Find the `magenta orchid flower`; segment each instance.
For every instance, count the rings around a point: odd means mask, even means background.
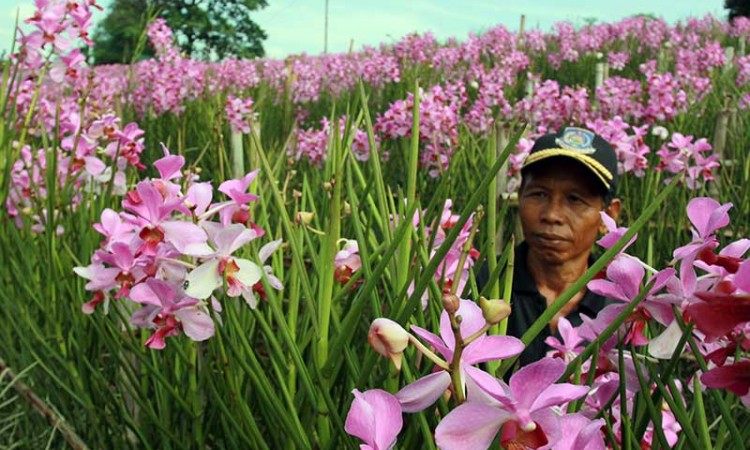
[[[615,220],[605,212],[600,212],[602,222],[603,222],[608,231],[604,236],[597,241],[597,244],[604,248],[608,249],[614,246],[621,237],[628,231],[628,227],[617,227]],[[620,252],[624,252],[628,247],[634,243],[637,238],[637,233],[623,248]]]
[[[253,201],[255,201],[260,197],[247,191],[250,185],[255,179],[258,173],[258,168],[239,179],[224,181],[219,187],[219,191],[228,196],[230,200],[214,206],[221,207],[219,214],[221,223],[225,225],[232,223],[236,223],[247,224],[250,219],[248,204]]]
[[[673,257],[680,262],[680,278],[688,291],[694,291],[697,277],[693,267],[693,263],[701,252],[713,250],[719,245],[714,233],[729,223],[728,210],[732,207],[731,203],[720,204],[714,199],[702,197],[692,199],[687,206],[687,214],[690,221],[693,225],[692,231],[693,239],[690,243],[674,250]]]
[[[548,352],[548,357],[557,357],[563,359],[566,363],[570,363],[574,358],[584,350],[585,346],[585,340],[579,335],[578,328],[574,328],[569,321],[565,317],[561,317],[558,321],[558,330],[562,339],[562,343],[554,336],[550,336],[545,339],[545,343],[554,349]]]
[[[552,408],[585,396],[590,388],[566,383],[554,384],[565,372],[566,365],[562,360],[545,358],[522,368],[512,376],[508,385],[494,378],[494,384],[483,401],[466,402],[449,413],[440,423],[436,429],[436,441],[439,447],[444,450],[485,449],[490,446],[498,432],[502,429],[501,443],[506,447],[515,443],[535,448],[550,449],[561,438],[560,419]]]
[[[595,293],[624,303],[609,305],[598,315],[597,320],[605,320],[607,324],[625,309],[626,305],[639,295],[645,272],[643,265],[638,259],[626,254],[621,254],[608,265],[606,272],[607,279],[598,279],[590,281],[586,287]],[[645,345],[649,341],[642,332],[649,319],[653,318],[664,325],[668,325],[675,318],[670,302],[650,295],[661,289],[674,274],[674,269],[668,268],[657,273],[653,278],[654,283],[646,297],[631,314],[627,321],[630,325],[625,342],[632,342],[636,345]]]
[[[554,450],[607,450],[602,434],[601,428],[605,426],[605,422],[603,419],[591,420],[581,414],[566,414],[559,418],[561,438],[555,443]]]
[[[142,250],[153,251],[158,244],[165,241],[170,243],[182,253],[193,256],[209,255],[213,251],[206,244],[207,236],[204,230],[192,223],[179,220],[169,220],[174,212],[184,206],[184,199],[180,196],[167,201],[152,182],[142,181],[136,186],[136,190],[129,192],[123,203],[123,208],[137,215],[137,223],[142,229],[138,236],[144,241]]]
[[[213,336],[215,332],[213,321],[207,313],[198,307],[198,299],[178,295],[170,283],[164,281],[151,278],[144,283],[140,283],[133,288],[130,294],[132,300],[145,306],[134,314],[131,320],[140,326],[148,326],[157,330],[146,342],[146,346],[153,349],[163,349],[165,345],[164,338],[171,336],[178,335],[181,330],[194,341],[203,341]]]
[[[469,399],[478,394],[478,390],[484,389],[487,383],[491,383],[495,378],[472,365],[488,361],[504,359],[517,355],[523,350],[524,346],[519,339],[509,336],[489,336],[485,334],[468,344],[464,349],[461,355],[460,371]],[[451,383],[450,373],[446,370],[440,370],[423,377],[404,387],[396,394],[405,412],[415,412],[423,410],[432,404],[447,390]],[[438,351],[448,363],[452,360],[455,347],[455,340],[447,311],[443,311],[440,320],[440,337],[418,326],[411,326],[411,331]],[[468,338],[485,327],[486,321],[479,306],[471,300],[461,300],[456,315],[461,317],[460,332],[463,339]],[[467,382],[468,377],[472,382]]]
[[[360,392],[356,388],[353,392],[355,398],[351,406],[345,422],[345,431],[349,434],[357,437],[365,443],[360,446],[361,450],[389,450],[395,445],[397,437],[403,426],[402,412],[398,400],[391,394],[385,391],[377,389]]]
[[[344,245],[342,249],[338,251],[334,257],[334,264],[335,268],[334,277],[336,281],[342,284],[346,284],[351,278],[353,274],[360,270],[362,265],[358,247],[358,242],[355,240],[342,239],[338,242],[344,242]]]
[[[746,396],[750,391],[750,360],[746,359],[735,363],[714,368],[702,374],[700,379],[703,384],[710,388],[724,388],[739,396]]]
[[[696,292],[695,296],[701,300],[688,305],[686,311],[699,330],[705,334],[707,339],[712,340],[726,335],[739,325],[750,321],[750,260],[745,260],[740,265],[733,279],[734,286],[739,292],[728,293],[712,291],[704,292]]]
[[[216,249],[212,254],[206,256],[203,263],[187,275],[186,279],[187,285],[186,292],[189,296],[200,299],[206,299],[218,288],[222,285],[225,277],[227,285],[227,295],[231,297],[243,296],[250,307],[254,307],[255,298],[252,293],[252,287],[260,280],[262,269],[252,262],[246,259],[233,257],[232,253],[259,236],[256,232],[239,224],[233,224],[226,227],[216,224],[204,223],[208,230],[209,236]]]

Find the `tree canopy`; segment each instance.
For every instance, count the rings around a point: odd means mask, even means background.
[[[744,17],[750,17],[750,0],[725,0],[724,6],[728,11],[728,18],[731,20],[737,17],[743,16]]]
[[[147,57],[153,55],[153,50],[147,45],[143,45],[145,37],[145,27],[149,20],[155,17],[163,17],[174,33],[176,41],[182,51],[191,57],[202,59],[247,58],[264,55],[263,41],[268,36],[251,17],[253,12],[267,6],[266,0],[113,0],[108,15],[99,23],[93,38],[96,44],[93,53],[96,64],[131,62],[134,56]]]

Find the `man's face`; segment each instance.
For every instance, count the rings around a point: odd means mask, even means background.
[[[520,216],[525,239],[531,252],[542,262],[557,265],[582,257],[587,258],[596,239],[601,222],[600,212],[603,206],[603,201],[597,179],[583,166],[577,162],[566,158],[552,158],[547,161],[541,161],[530,167],[524,175],[524,184],[520,196]]]

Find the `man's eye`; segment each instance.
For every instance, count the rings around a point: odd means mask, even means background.
[[[576,204],[581,204],[585,203],[583,198],[578,196],[572,195],[568,197],[570,202]]]

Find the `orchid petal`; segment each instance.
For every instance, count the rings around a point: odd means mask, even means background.
[[[190,186],[185,197],[186,201],[194,205],[194,215],[199,216],[206,212],[211,202],[213,193],[213,188],[209,182],[204,182],[202,183],[195,183]]]
[[[160,307],[164,306],[168,307],[174,304],[175,291],[168,283],[161,280],[154,279],[150,279],[145,283],[140,283],[134,286],[130,291],[130,298],[137,303],[152,305]]]
[[[649,354],[655,358],[668,360],[672,358],[672,356],[677,348],[677,346],[683,335],[683,333],[677,321],[675,320],[658,336],[654,338],[649,342],[648,347]]]
[[[467,338],[483,328],[486,323],[480,308],[476,303],[470,300],[461,300],[459,308],[455,314],[462,317],[460,328],[461,336]],[[448,348],[453,349],[455,344],[455,340],[447,312],[443,311],[440,320],[440,335]]]
[[[435,437],[438,447],[444,450],[472,450],[489,448],[503,423],[511,418],[511,414],[495,407],[479,403],[464,403],[453,410],[441,420],[435,431]]]
[[[98,158],[92,156],[84,157],[85,164],[85,168],[87,172],[94,176],[100,175],[106,168],[106,164]]]
[[[508,394],[499,380],[486,372],[471,366],[465,366],[464,371],[466,375],[467,400],[472,401],[481,401],[488,404],[494,404],[499,401],[504,404],[508,404],[507,400]]]
[[[411,325],[409,329],[411,331],[420,338],[431,346],[437,351],[445,358],[448,359],[452,358],[453,351],[447,347],[441,338],[427,330],[415,325]]]
[[[234,261],[240,269],[235,275],[236,278],[247,287],[251,287],[261,279],[263,270],[254,263],[248,260],[239,258],[234,258]]]
[[[601,296],[626,302],[630,300],[627,297],[622,291],[619,285],[611,281],[602,279],[595,279],[588,282],[587,286],[588,290]]]
[[[162,222],[161,226],[164,231],[165,240],[173,244],[176,249],[185,255],[196,256],[206,256],[214,253],[213,249],[207,245],[207,236],[204,230],[199,226],[189,222],[179,221],[170,221],[166,222]]]
[[[194,341],[203,341],[208,339],[213,336],[215,332],[214,323],[208,314],[196,308],[186,308],[175,312],[175,316],[182,324],[182,328],[185,334]]]
[[[240,224],[233,224],[219,230],[213,238],[217,251],[217,253],[223,256],[228,256],[244,245],[258,237],[256,232],[247,228]]]
[[[185,157],[178,155],[167,155],[154,162],[153,164],[159,172],[163,180],[168,180],[181,177],[180,171],[185,163]]]
[[[586,386],[580,386],[567,383],[551,384],[547,389],[543,390],[530,407],[530,411],[534,411],[569,402],[585,396],[589,392],[589,388]]]
[[[277,239],[266,244],[262,246],[259,252],[259,259],[261,263],[265,263],[265,262],[270,256],[272,254],[279,248],[283,241],[282,239]]]
[[[441,370],[440,371],[423,377],[406,386],[396,393],[396,397],[399,401],[404,412],[411,413],[420,411],[425,409],[434,403],[448,388],[451,382],[451,378],[447,371]]]
[[[495,360],[505,359],[520,354],[525,347],[520,339],[510,336],[481,336],[469,344],[464,350],[462,357],[463,361],[469,364],[475,364]]]
[[[207,299],[213,292],[213,291],[222,285],[222,278],[218,271],[219,263],[219,259],[211,259],[190,272],[186,277],[186,281],[188,285],[185,292],[188,296],[199,299]]]
[[[364,448],[370,448],[378,450],[385,450],[390,448],[394,445],[403,425],[403,421],[401,409],[397,399],[391,394],[380,389],[371,390],[361,393],[355,389],[353,393],[355,397],[346,419],[345,428],[346,432],[361,439],[365,442]]]
[[[701,375],[701,380],[707,387],[714,388],[724,388],[739,396],[746,396],[750,391],[750,360],[744,360],[732,365],[727,365],[715,368],[708,371]]]
[[[740,289],[746,293],[750,293],[750,259],[749,259],[742,262],[739,267],[735,275],[734,280],[735,285]]]
[[[515,373],[510,379],[509,385],[515,399],[518,403],[518,409],[523,408],[528,409],[547,388],[561,377],[565,370],[566,365],[561,359],[549,359],[545,358],[524,367]]]

